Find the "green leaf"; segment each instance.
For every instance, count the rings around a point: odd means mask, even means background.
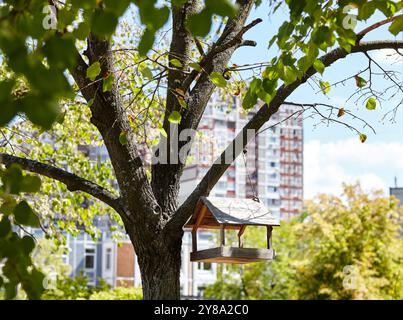
[[[163,137],[164,136],[166,139],[167,137],[167,133],[164,128],[159,128],[159,131]]]
[[[4,215],[0,221],[0,239],[3,238],[4,238],[10,234],[11,230],[11,224],[9,218],[5,216]]]
[[[182,68],[183,66],[181,62],[182,61],[180,61],[177,59],[171,59],[170,62],[172,65],[178,68]]]
[[[206,37],[210,31],[211,27],[212,13],[205,8],[201,12],[190,17],[187,26],[188,28],[194,36],[202,37]]]
[[[375,110],[376,108],[377,102],[376,104],[376,99],[372,97],[368,99],[366,103],[366,108],[369,110]]]
[[[147,67],[145,67],[141,69],[141,72],[143,76],[149,80],[152,80],[154,77],[152,71]]]
[[[3,173],[2,180],[2,181],[4,185],[3,189],[4,188],[5,192],[12,194],[18,194],[21,190],[21,182],[23,179],[23,175],[21,169],[21,167],[17,164],[13,164]]]
[[[367,140],[367,135],[366,134],[362,134],[362,132],[359,136],[360,141],[363,143]]]
[[[138,48],[140,56],[144,57],[145,56],[146,56],[148,52],[152,47],[154,43],[155,39],[155,31],[148,29],[146,29],[143,34],[140,41]]]
[[[44,290],[43,284],[45,276],[44,274],[35,268],[34,267],[30,274],[29,282],[24,282],[22,283],[24,291],[26,292],[30,300],[39,300]]]
[[[90,108],[92,106],[94,102],[94,98],[93,98],[89,100],[87,106]]]
[[[313,65],[316,71],[317,71],[321,74],[323,74],[324,70],[325,70],[325,66],[322,61],[317,59],[318,60],[315,60]]]
[[[388,30],[394,35],[396,36],[401,32],[403,31],[403,16],[400,16],[390,25]]]
[[[201,66],[197,63],[190,63],[189,66],[195,70],[199,72],[203,71],[202,70]]]
[[[25,236],[21,239],[21,243],[24,251],[26,255],[30,254],[35,247],[35,243],[32,237],[30,236]]]
[[[83,22],[79,24],[77,28],[73,31],[74,36],[78,39],[81,40],[85,40],[88,36],[90,32],[90,26],[88,22],[89,21],[83,21]]]
[[[50,129],[60,113],[60,105],[58,101],[45,96],[28,95],[28,96],[18,102],[20,102],[20,110],[24,112],[27,116],[31,122],[45,129]]]
[[[101,72],[101,67],[100,62],[96,61],[98,62],[94,62],[91,66],[89,66],[86,73],[87,77],[88,78],[92,81],[94,81],[98,76]]]
[[[93,17],[92,24],[92,31],[96,34],[100,36],[110,35],[114,32],[116,27],[118,23],[118,18],[115,13],[111,12],[112,11],[100,10],[96,10]]]
[[[15,206],[16,206],[17,202],[13,196],[3,196],[2,202],[3,200],[3,202],[0,207],[0,212],[3,214],[8,215],[12,214],[13,211]]]
[[[13,212],[17,223],[26,226],[38,227],[40,226],[38,217],[35,214],[29,205],[25,200],[23,200],[14,208],[14,212]]]
[[[233,5],[229,0],[206,0],[206,7],[214,13],[221,16],[227,16],[231,17],[235,16],[235,15],[237,11],[237,6]]]
[[[357,75],[355,76],[356,86],[360,88],[364,87],[367,83],[367,81],[361,77]]]
[[[55,120],[57,123],[62,124],[63,124],[65,119],[66,113],[67,111],[66,110],[64,111],[59,113],[56,119]]]
[[[127,132],[123,131],[122,131],[119,136],[119,141],[122,145],[126,145],[128,142],[127,136]]]
[[[322,90],[322,92],[326,94],[330,92],[330,84],[328,82],[320,80],[319,82],[321,90]]]
[[[177,111],[172,111],[168,118],[168,120],[169,122],[178,124],[180,123],[182,118],[181,114]]]
[[[187,0],[171,0],[171,1],[173,5],[173,6],[178,7],[182,6]]]
[[[182,96],[178,96],[178,95],[176,96],[178,101],[181,106],[181,107],[186,108],[187,108],[187,103],[183,97]]]
[[[292,83],[296,80],[298,76],[297,71],[296,69],[290,66],[284,66],[281,71],[281,75],[280,73],[281,78],[284,82],[287,85]]]
[[[49,63],[53,67],[63,69],[73,66],[76,60],[75,49],[75,44],[73,39],[66,39],[59,37],[51,37],[47,42],[43,49]]]
[[[257,94],[248,90],[244,97],[243,101],[242,102],[242,106],[245,110],[249,110],[253,108],[256,105],[258,97]]]
[[[280,27],[277,34],[277,44],[280,49],[283,48],[287,40],[288,40],[294,29],[294,28],[293,24],[286,21],[280,26]]]
[[[103,92],[106,92],[111,91],[114,83],[114,76],[113,74],[109,74],[106,78],[103,79]]]
[[[262,82],[262,87],[266,93],[270,94],[271,95],[273,94],[277,87],[277,80],[271,80],[267,78],[264,78]]]
[[[219,87],[223,88],[227,86],[227,82],[226,80],[221,73],[216,72],[212,72],[210,75],[210,80],[211,78],[212,83]]]
[[[7,80],[3,81],[0,81],[0,102],[1,106],[0,111],[0,127],[5,125],[10,121],[11,121],[16,114],[17,114],[18,110],[12,102],[11,97],[11,93],[15,84],[15,81],[11,80]]]
[[[39,191],[41,186],[41,179],[39,178],[40,177],[27,175],[27,176],[24,177],[21,183],[20,190],[21,192],[34,193]]]

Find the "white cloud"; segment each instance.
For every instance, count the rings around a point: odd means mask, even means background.
[[[317,140],[310,141],[305,144],[304,153],[304,160],[305,198],[311,198],[318,193],[322,193],[341,194],[342,182],[351,183],[360,181],[365,190],[381,189],[386,192],[392,181],[390,181],[395,174],[403,173],[403,143],[373,143],[367,142],[363,144],[356,139],[347,139],[334,142],[321,142]]]

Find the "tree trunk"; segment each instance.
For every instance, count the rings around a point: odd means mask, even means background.
[[[175,235],[175,237],[169,236],[158,236],[152,244],[144,243],[141,249],[136,252],[141,274],[143,290],[143,299],[148,300],[161,300],[165,299],[170,300],[176,300],[180,299],[180,280],[181,258],[182,232],[180,236]]]

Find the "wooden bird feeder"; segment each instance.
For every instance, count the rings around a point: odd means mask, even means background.
[[[274,259],[275,255],[271,240],[273,226],[279,226],[280,224],[262,203],[252,199],[245,199],[214,197],[201,197],[192,216],[183,228],[192,230],[192,251],[190,255],[190,260],[204,262],[242,264]],[[266,226],[267,230],[267,248],[244,248],[242,235],[244,234],[246,226]],[[197,251],[197,229],[220,229],[220,247]],[[234,247],[226,246],[225,239],[225,230],[238,230],[238,247]]]

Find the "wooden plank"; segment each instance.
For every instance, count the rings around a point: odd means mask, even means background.
[[[216,248],[208,249],[191,253],[191,261],[198,261],[216,263],[245,264],[246,263],[273,260],[275,256],[274,250],[270,249],[241,248],[231,247],[220,247]]]
[[[197,216],[196,222],[193,227],[192,230],[192,231],[196,232],[198,228],[202,222],[205,215],[208,210],[206,206],[203,206],[201,209],[200,213]]]

